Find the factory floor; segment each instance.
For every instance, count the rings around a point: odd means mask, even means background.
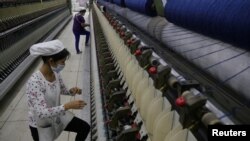
[[[27,98],[25,94],[25,85],[28,79],[33,72],[37,71],[42,63],[41,59],[38,59],[30,68],[26,74],[25,74],[8,94],[0,103],[0,141],[32,141],[32,137],[29,129],[28,122],[28,115]],[[81,110],[73,110],[73,113],[78,117],[90,123],[90,109],[89,105],[90,79],[89,81],[90,75],[90,61],[90,47],[85,47],[84,44],[85,40],[85,36],[81,36],[80,43],[82,54],[76,54],[74,46],[74,36],[72,32],[73,18],[60,34],[57,38],[62,41],[71,54],[70,58],[66,61],[66,65],[64,69],[61,73],[65,83],[69,88],[76,86],[82,88],[83,94],[74,97],[62,95],[61,100],[62,104],[70,101],[76,99],[82,99],[87,102],[87,106]],[[55,141],[74,141],[75,137],[75,133],[63,131],[63,132]],[[88,24],[88,13],[86,13],[85,18]],[[89,134],[87,141],[90,141],[90,136]]]

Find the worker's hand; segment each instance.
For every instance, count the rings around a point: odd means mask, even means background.
[[[81,22],[81,26],[84,28],[88,26],[90,26],[90,24],[82,23]]]
[[[84,108],[85,105],[88,105],[82,100],[74,100],[76,101],[72,101],[65,104],[64,105],[65,110],[74,109],[80,109]]]
[[[69,90],[70,94],[74,96],[75,94],[79,94],[79,96],[82,92],[82,90],[81,89],[77,87],[74,87]]]

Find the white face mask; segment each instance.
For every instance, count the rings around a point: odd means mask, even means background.
[[[64,69],[65,65],[58,64],[57,67],[52,67],[51,65],[51,69],[55,72],[58,73],[62,70]]]

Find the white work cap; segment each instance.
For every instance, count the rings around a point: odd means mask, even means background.
[[[48,56],[56,54],[60,52],[65,48],[63,44],[60,40],[51,40],[53,41],[44,42],[35,44],[31,46],[30,50],[30,54],[33,56]]]

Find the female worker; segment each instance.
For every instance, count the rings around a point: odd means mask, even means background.
[[[77,13],[74,17],[73,27],[73,31],[75,38],[75,45],[76,53],[78,54],[82,53],[79,48],[79,45],[80,35],[86,35],[85,46],[89,46],[88,45],[90,34],[91,33],[84,28],[87,26],[89,26],[89,24],[87,24],[86,25],[85,20],[83,16],[84,16],[86,12],[85,8],[84,10],[80,10],[79,13]]]
[[[29,124],[32,136],[34,141],[52,141],[56,139],[60,134],[63,130],[68,131],[76,132],[77,133],[75,141],[84,141],[89,133],[90,128],[89,124],[82,120],[76,117],[70,112],[67,110],[72,109],[81,109],[87,104],[81,100],[77,100],[69,102],[65,104],[60,104],[60,94],[69,95],[81,94],[81,89],[77,87],[74,87],[69,90],[66,87],[59,73],[64,67],[66,59],[68,58],[70,54],[64,46],[61,41],[57,40],[46,42],[40,43],[33,45],[30,49],[30,54],[33,56],[41,56],[43,63],[39,70],[33,74],[27,83],[26,94],[28,99],[29,117]]]

